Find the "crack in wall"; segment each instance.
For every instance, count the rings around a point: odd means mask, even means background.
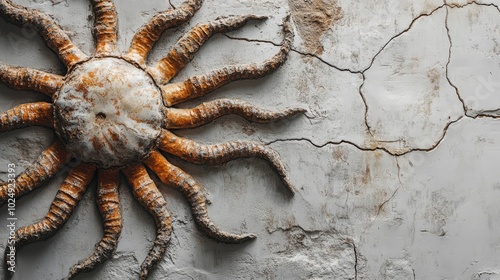
[[[312,140],[303,138],[304,139],[280,139],[268,143],[267,145],[277,142],[294,141],[307,141],[318,148],[322,148],[331,145],[337,145],[346,144],[351,145],[362,151],[372,151],[381,150],[387,153],[395,156],[396,162],[399,156],[403,155],[394,154],[385,148],[372,148],[374,149],[365,148],[353,142],[345,140],[336,143],[334,142],[328,142],[323,145],[317,145]],[[295,52],[302,55],[318,59],[325,64],[339,71],[345,71],[354,74],[362,74],[363,78],[363,82],[359,88],[359,92],[366,108],[366,113],[368,109],[368,104],[362,93],[362,87],[365,81],[364,71],[368,70],[368,68],[362,72],[360,71],[352,71],[349,69],[341,69],[330,63],[318,56],[313,54],[305,53],[291,49]],[[356,246],[353,241],[353,247],[355,259],[354,269],[355,273],[355,279],[358,280],[358,269],[362,270],[363,268],[362,264],[361,269],[358,267],[358,254]],[[270,41],[251,40],[245,39],[245,41],[254,42],[270,43],[276,46],[280,46]],[[450,122],[445,129],[442,138],[435,146],[436,148],[446,135],[447,129],[451,124]],[[389,199],[382,204],[385,204],[396,195],[399,189],[398,187]],[[451,59],[451,37],[450,40],[450,56],[449,54],[446,70],[448,70],[448,65]],[[398,171],[398,178],[400,183],[401,183],[399,162],[397,163]],[[369,132],[371,133],[367,120],[365,112],[365,121]],[[457,96],[460,100],[461,97],[456,87],[452,85],[457,91]],[[482,116],[473,117],[467,116],[466,117],[475,119]],[[449,38],[449,32],[447,24],[446,26]],[[415,279],[415,272],[413,269],[413,276]],[[412,150],[407,153],[413,152],[419,150]],[[446,72],[446,77],[448,78],[448,71]],[[452,7],[447,7],[447,17],[448,15],[448,8]],[[375,56],[372,61],[372,65],[375,58]],[[458,119],[454,122],[457,122],[461,119]],[[230,37],[226,35],[230,39],[234,39]],[[449,78],[448,80],[451,85]],[[380,213],[381,206],[379,210]],[[388,44],[388,42],[384,47]],[[427,151],[433,150],[431,149]]]
[[[429,148],[414,148],[401,152],[393,152],[388,148],[381,146],[373,148],[364,147],[348,140],[334,141],[330,141],[323,144],[315,144],[312,140],[305,138],[279,139],[266,143],[268,145],[278,142],[297,141],[306,141],[318,148],[322,148],[328,145],[333,145],[348,144],[353,146],[362,151],[374,151],[381,150],[393,156],[401,156],[413,152],[420,151],[429,152],[435,149],[442,141],[446,135],[449,127],[453,124],[458,122],[464,117],[475,119],[480,118],[500,118],[500,116],[491,115],[482,113],[475,116],[471,116],[467,114],[467,108],[457,86],[453,84],[449,77],[449,65],[451,61],[451,54],[452,42],[448,22],[449,9],[454,8],[463,8],[472,5],[494,7],[500,12],[499,7],[492,3],[479,3],[476,1],[472,1],[465,4],[449,4],[445,2],[428,13],[423,13],[414,18],[410,23],[407,28],[390,38],[380,49],[371,60],[369,66],[361,71],[357,71],[352,69],[339,67],[315,54],[305,52],[292,48],[291,51],[304,56],[313,58],[330,67],[342,72],[348,72],[352,74],[362,75],[362,82],[359,88],[359,94],[364,105],[365,111],[364,121],[368,134],[373,137],[372,130],[368,120],[369,105],[363,92],[363,88],[366,81],[365,73],[372,67],[376,59],[387,47],[394,40],[411,30],[415,23],[421,18],[431,16],[441,9],[446,8],[445,26],[450,44],[448,59],[445,72],[447,81],[455,90],[458,100],[461,102],[464,109],[464,114],[456,119],[449,122],[445,125],[442,135],[438,141]],[[224,34],[228,39],[269,44],[279,47],[282,45],[269,40],[264,40],[236,37]],[[376,142],[384,143],[389,141],[377,140]]]
[[[392,195],[385,200],[382,204],[380,204],[377,210],[377,213],[374,219],[374,220],[378,220],[377,219],[384,206],[395,197],[399,190],[403,185],[401,179],[401,166],[400,168],[398,157],[394,157],[396,162],[397,171],[397,175],[399,183],[399,185],[396,189],[392,194]]]
[[[445,3],[437,7],[430,12],[421,14],[414,18],[410,23],[407,28],[390,38],[380,49],[374,56],[371,60],[369,66],[362,70],[355,70],[348,68],[343,68],[336,66],[333,62],[329,62],[322,58],[318,55],[312,53],[300,51],[292,47],[291,50],[292,51],[299,54],[317,59],[326,65],[333,68],[343,72],[349,72],[353,74],[362,74],[371,68],[375,60],[380,54],[393,40],[410,31],[416,21],[423,17],[427,17],[430,16],[439,10],[446,7],[455,8],[462,8],[466,7],[470,5],[487,6],[496,8],[500,13],[500,8],[496,4],[490,3],[480,3],[476,1],[472,1],[463,5],[457,4],[451,4]],[[238,40],[250,42],[255,42],[262,43],[271,44],[277,47],[282,45],[269,40],[253,39],[233,36],[223,33],[223,35],[229,39],[234,40]]]
[[[400,152],[394,152],[384,147],[380,147],[378,146],[373,148],[363,147],[351,141],[347,140],[333,141],[329,141],[323,144],[317,144],[313,141],[307,138],[298,138],[280,139],[276,139],[272,141],[266,142],[263,144],[268,145],[280,142],[307,142],[319,149],[324,148],[330,145],[336,146],[344,144],[351,145],[359,150],[367,152],[382,151],[392,156],[398,157],[403,156],[409,154],[413,152],[428,152],[432,151],[437,148],[444,139],[450,126],[458,122],[464,118],[463,115],[456,120],[449,122],[446,126],[443,132],[441,137],[432,147],[428,148],[416,148],[410,149],[406,151]]]
[[[346,68],[342,68],[331,63],[320,57],[319,55],[298,50],[297,49],[292,47],[291,51],[301,55],[304,56],[314,58],[318,60],[324,64],[339,71],[344,72],[348,72],[352,74],[362,74],[362,71],[357,71],[350,69]],[[281,44],[279,44],[269,40],[253,39],[238,37],[231,36],[225,33],[223,35],[229,39],[249,42],[256,43],[262,43],[269,44],[273,45],[277,47],[281,47]]]
[[[430,12],[421,14],[414,18],[410,23],[408,27],[388,40],[374,56],[371,61],[371,62],[367,68],[362,71],[363,74],[370,69],[373,65],[376,59],[385,49],[391,42],[409,31],[410,31],[416,21],[417,21],[423,17],[427,17],[430,16],[445,6],[447,5],[445,4],[439,6]]]
[[[368,130],[369,134],[373,136],[368,120],[368,115],[369,107],[365,97],[362,90],[366,80],[365,74],[373,65],[375,60],[382,52],[391,42],[405,33],[409,32],[413,26],[415,22],[423,17],[427,17],[430,16],[442,8],[446,8],[445,26],[450,44],[449,51],[448,61],[446,65],[446,77],[449,83],[455,90],[457,97],[462,104],[464,109],[464,115],[471,118],[475,119],[479,117],[500,118],[500,116],[491,115],[485,114],[479,114],[474,117],[467,114],[467,108],[463,99],[460,95],[458,87],[453,84],[450,79],[448,73],[449,65],[451,61],[451,56],[452,42],[448,22],[449,8],[463,8],[472,5],[495,7],[500,13],[500,8],[496,5],[492,3],[479,3],[475,1],[470,2],[462,5],[456,4],[449,4],[445,2],[444,4],[439,6],[430,12],[428,13],[421,14],[412,20],[412,21],[407,28],[398,34],[389,39],[387,43],[378,51],[372,59],[370,65],[365,69],[361,72],[363,79],[362,85],[360,86],[359,93],[365,105],[365,124]],[[455,122],[460,120],[461,116],[459,119],[455,120]],[[446,133],[447,128],[445,128]]]
[[[463,8],[470,5],[474,4],[480,6],[488,6],[496,8],[500,13],[500,9],[499,6],[493,3],[480,3],[476,1],[471,1],[465,4],[462,4],[446,3],[446,5],[451,8]],[[444,1],[446,2],[446,0]]]
[[[447,32],[447,36],[449,41],[449,49],[448,60],[446,65],[445,74],[447,80],[450,86],[454,88],[457,97],[461,103],[464,111],[464,115],[467,116],[467,108],[464,101],[459,92],[459,90],[457,86],[450,80],[449,75],[449,65],[451,62],[452,51],[453,43],[451,39],[450,31],[448,23],[449,15],[449,11],[450,7],[447,6],[446,8],[445,23],[445,27]]]
[[[439,6],[430,12],[421,14],[412,20],[406,29],[389,39],[387,43],[384,44],[380,50],[376,53],[372,59],[370,64],[367,68],[362,71],[362,76],[363,80],[361,85],[359,89],[359,93],[363,102],[365,106],[365,113],[364,117],[365,121],[365,125],[369,134],[373,137],[373,132],[368,120],[369,106],[365,96],[363,92],[363,88],[366,82],[366,72],[371,69],[376,59],[387,47],[390,43],[404,34],[410,31],[416,22],[420,19],[424,17],[428,17],[433,15],[433,14],[441,9],[446,6],[445,2],[444,4]],[[438,142],[440,142],[444,138],[444,134],[446,134],[447,128],[451,123],[450,121],[445,128],[443,136]],[[455,122],[461,119],[459,117]],[[377,142],[381,142],[379,139]],[[434,146],[437,147],[437,145]]]
[[[401,187],[400,185],[392,194],[389,198],[388,198],[381,204],[379,206],[377,210],[376,216],[375,216],[374,220],[377,220],[378,217],[383,208],[388,202],[394,198]]]
[[[357,248],[354,242],[355,241],[352,241],[353,249],[355,258],[354,262],[355,260],[354,268],[355,276],[354,280],[358,280],[358,257]]]
[[[482,271],[476,274],[479,278],[483,276],[484,275],[491,276],[500,274],[500,272],[491,270],[489,271]],[[490,279],[494,279],[492,278],[487,278]]]
[[[483,110],[482,113],[477,114],[474,116],[468,114],[469,109],[466,104],[464,99],[460,94],[460,90],[451,80],[449,76],[449,66],[451,62],[453,44],[448,23],[449,17],[449,10],[455,8],[461,9],[474,4],[478,6],[491,6],[496,8],[500,12],[499,7],[492,3],[488,4],[476,3],[478,2],[474,1],[469,3],[461,5],[457,4],[446,4],[446,8],[445,27],[447,31],[447,34],[450,46],[449,51],[448,61],[446,65],[446,78],[448,82],[454,89],[456,93],[457,97],[462,104],[465,116],[473,119],[480,118],[491,118],[495,119],[500,118],[500,115],[487,114],[489,112],[494,113],[498,113],[498,110]]]

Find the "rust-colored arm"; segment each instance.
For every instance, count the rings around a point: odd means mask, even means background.
[[[95,32],[96,46],[95,55],[97,56],[118,54],[117,45],[117,14],[115,6],[112,0],[91,0],[95,16]]]
[[[57,23],[49,16],[39,11],[14,4],[9,0],[0,0],[0,16],[4,18],[7,21],[21,27],[30,26],[35,28],[44,40],[47,45],[56,53],[64,64],[70,69],[75,64],[88,58],[69,38]]]
[[[165,104],[169,107],[182,102],[199,97],[211,92],[220,87],[233,81],[245,79],[257,79],[263,77],[279,68],[286,60],[287,55],[291,48],[293,43],[293,32],[290,23],[290,16],[286,16],[283,23],[285,36],[279,52],[273,57],[260,64],[239,65],[224,67],[205,75],[191,77],[183,82],[178,83],[168,84],[162,87],[163,91],[163,97]]]
[[[29,68],[21,67],[14,67],[6,65],[0,62],[0,82],[14,89],[23,90],[31,90],[42,93],[50,97],[52,97],[57,91],[63,83],[63,76],[60,76]]]
[[[163,130],[160,141],[160,149],[178,157],[186,161],[198,164],[211,164],[216,165],[225,163],[239,158],[258,157],[266,160],[277,173],[284,184],[293,194],[295,191],[288,176],[283,163],[282,163],[278,153],[270,148],[259,143],[235,141],[212,145],[205,145],[197,143],[194,141],[179,137],[167,130]]]
[[[104,226],[104,237],[96,244],[94,252],[91,256],[75,265],[70,270],[69,279],[71,279],[80,273],[90,271],[110,258],[111,258],[116,249],[121,232],[123,223],[120,211],[119,186],[119,171],[115,169],[108,170],[98,170],[98,177],[97,202]]]
[[[144,165],[140,164],[135,166],[124,169],[123,172],[132,186],[134,196],[147,211],[152,215],[155,220],[157,228],[157,233],[155,242],[144,262],[141,264],[140,279],[143,280],[147,279],[151,269],[159,262],[166,252],[166,248],[170,240],[170,236],[172,229],[172,221],[170,216],[166,207],[167,202],[157,188],[155,184],[150,178]]]
[[[43,102],[36,103],[23,104],[9,110],[0,114],[0,132],[9,131],[26,127],[33,126],[42,126],[53,127],[53,108],[52,104]]]
[[[194,16],[195,12],[201,7],[203,0],[188,0],[176,9],[169,9],[156,15],[147,23],[138,30],[133,38],[132,42],[127,55],[126,56],[140,64],[144,64],[144,63],[152,48],[166,29],[178,26],[184,23]]]
[[[52,236],[65,224],[86,191],[96,169],[94,166],[87,164],[80,164],[71,171],[68,176],[61,185],[54,200],[51,205],[49,211],[41,221],[18,229],[16,233],[14,246],[6,246],[5,254],[11,253],[12,249],[17,251],[23,246],[27,244],[47,239]],[[9,259],[5,258],[6,262]]]
[[[206,203],[206,199],[201,186],[189,175],[179,168],[169,163],[159,152],[155,151],[145,160],[146,164],[160,179],[165,184],[172,187],[182,193],[187,199],[190,205],[194,219],[199,228],[209,237],[217,241],[225,243],[242,243],[255,238],[256,236],[252,234],[238,235],[226,232],[218,228],[209,218]]]
[[[274,121],[278,121],[306,111],[306,110],[298,108],[291,108],[280,111],[271,111],[258,108],[245,101],[230,99],[221,99],[213,101],[206,102],[192,109],[165,108],[166,122],[166,129],[175,129],[192,128],[202,126],[220,117],[231,114],[235,114],[240,116],[251,122],[264,123],[268,123]]]
[[[182,37],[173,47],[167,56],[158,62],[155,66],[150,69],[159,84],[163,84],[169,81],[179,72],[184,68],[187,63],[191,61],[194,55],[207,40],[211,38],[214,34],[227,32],[238,29],[250,20],[254,20],[265,19],[266,17],[251,15],[246,15],[244,16],[235,16],[223,17],[215,21],[205,23],[201,23],[197,25]]]
[[[71,160],[71,155],[67,152],[65,147],[59,140],[55,140],[51,146],[41,154],[34,164],[30,166],[23,172],[15,178],[14,184],[10,185],[6,182],[0,184],[0,205],[5,204],[10,197],[19,197],[41,186],[51,178],[67,163]],[[9,191],[13,192],[10,195]]]

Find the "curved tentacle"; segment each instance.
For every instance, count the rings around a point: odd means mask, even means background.
[[[164,84],[169,81],[191,61],[194,55],[207,40],[211,38],[214,34],[227,32],[238,29],[250,20],[255,20],[266,19],[266,17],[251,15],[245,15],[243,16],[235,16],[223,17],[211,22],[198,24],[181,38],[173,47],[169,54],[157,63],[150,71],[155,77],[157,82],[160,84]]]
[[[69,38],[57,23],[49,16],[39,11],[14,4],[9,0],[0,0],[0,16],[4,18],[7,21],[21,27],[28,26],[34,27],[42,37],[49,48],[53,50],[60,58],[63,63],[69,68],[75,64],[88,58]]]
[[[22,104],[14,108],[0,114],[0,132],[8,131],[12,130],[26,127],[31,126],[42,126],[53,127],[53,108],[52,104],[44,102],[39,102],[35,103]]]
[[[159,148],[164,151],[176,156],[186,161],[198,164],[211,164],[216,165],[228,162],[238,158],[253,157],[258,157],[266,160],[277,173],[284,184],[292,193],[296,193],[294,189],[277,152],[261,144],[253,142],[245,142],[235,141],[212,145],[203,145],[187,139],[179,137],[167,130],[163,130],[161,135]]]
[[[209,218],[206,203],[206,198],[199,183],[184,171],[168,162],[158,151],[154,151],[145,161],[145,163],[160,179],[164,184],[171,186],[183,194],[187,198],[190,205],[195,222],[205,235],[219,242],[236,244],[245,242],[256,238],[256,236],[252,234],[239,235],[228,233],[218,228]]]
[[[216,70],[208,74],[189,78],[183,82],[164,85],[162,88],[164,102],[168,107],[188,100],[202,96],[220,87],[233,81],[244,79],[258,79],[278,69],[285,61],[293,43],[293,33],[289,14],[284,20],[283,24],[285,36],[282,43],[280,50],[276,55],[260,64],[239,65],[226,67]]]
[[[140,279],[145,280],[148,276],[151,269],[159,262],[166,252],[166,248],[170,240],[170,236],[172,229],[172,221],[170,216],[166,207],[167,203],[148,174],[146,168],[141,164],[124,169],[123,172],[132,186],[134,196],[140,203],[154,218],[157,228],[157,233],[155,242],[144,262],[141,264]]]
[[[52,177],[67,163],[71,160],[71,156],[67,151],[63,144],[59,140],[55,140],[53,144],[41,154],[34,164],[25,169],[26,170],[16,177],[12,185],[7,182],[0,184],[0,205],[4,205],[9,198],[15,198],[23,195],[39,187]]]
[[[82,272],[86,272],[90,271],[100,264],[111,258],[117,247],[122,228],[122,217],[120,211],[120,201],[118,193],[119,185],[119,170],[99,170],[98,175],[97,204],[104,223],[104,236],[99,243],[96,244],[94,253],[86,259],[81,261],[70,269],[68,279],[70,279]]]
[[[126,57],[140,64],[144,63],[153,46],[158,40],[164,31],[167,29],[181,25],[193,17],[196,11],[201,7],[203,0],[188,0],[176,9],[169,9],[156,15],[147,23],[138,30],[134,36],[130,47]]]
[[[14,89],[21,90],[31,90],[42,93],[50,97],[52,97],[63,83],[63,77],[58,75],[48,73],[30,68],[20,67],[13,67],[0,63],[0,82]]]
[[[166,128],[169,129],[192,128],[204,125],[224,115],[235,114],[240,116],[249,121],[260,123],[268,123],[274,121],[282,120],[296,114],[305,112],[306,110],[298,108],[291,108],[275,112],[258,108],[245,101],[230,99],[221,99],[213,101],[206,102],[192,109],[165,108],[166,122]]]
[[[117,46],[117,14],[115,6],[112,0],[91,0],[93,6],[95,17],[95,27],[96,47],[95,54],[96,56],[103,55],[109,55],[118,53]]]
[[[5,254],[6,256],[14,250],[17,251],[24,245],[46,239],[54,235],[67,221],[78,203],[87,189],[96,169],[94,166],[87,164],[80,164],[71,171],[68,176],[61,185],[51,206],[45,217],[40,221],[31,225],[19,228],[16,232],[14,240],[14,246],[6,246]],[[5,260],[9,259],[6,257]]]

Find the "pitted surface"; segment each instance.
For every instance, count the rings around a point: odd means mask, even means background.
[[[153,80],[142,70],[123,60],[116,58],[105,58],[92,60],[76,67],[68,77],[66,82],[59,92],[55,102],[56,131],[65,143],[70,152],[76,157],[104,168],[127,165],[142,159],[154,146],[159,135],[163,117],[161,112],[162,104],[160,91],[156,86]]]

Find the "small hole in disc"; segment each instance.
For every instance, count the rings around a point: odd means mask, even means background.
[[[96,114],[96,119],[101,120],[107,119],[106,118],[106,114],[105,114],[101,112],[100,112]]]

